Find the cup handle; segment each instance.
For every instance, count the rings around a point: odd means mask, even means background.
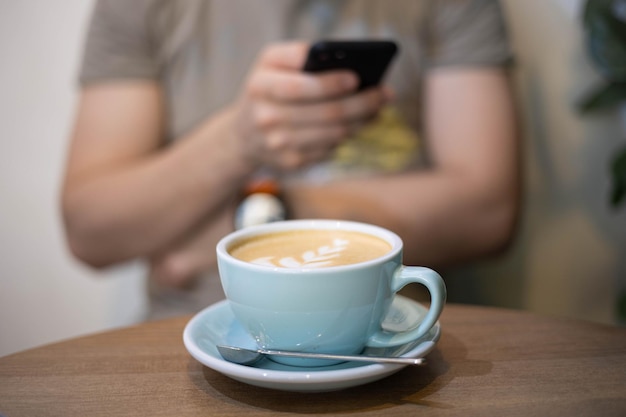
[[[381,348],[406,344],[423,336],[435,325],[443,309],[446,299],[446,289],[445,284],[441,276],[433,270],[425,267],[401,266],[396,269],[391,281],[391,290],[394,294],[409,283],[416,283],[424,285],[429,291],[431,299],[430,307],[425,317],[416,328],[401,332],[388,332],[381,329],[370,337],[366,345],[369,347]]]

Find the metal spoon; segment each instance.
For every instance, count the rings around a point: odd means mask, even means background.
[[[217,345],[216,347],[223,358],[230,362],[245,365],[251,365],[268,355],[297,358],[316,359],[324,359],[346,361],[358,361],[376,363],[384,363],[410,365],[422,365],[426,363],[425,358],[410,358],[390,357],[347,355],[341,355],[318,353],[313,353],[260,349],[249,349],[238,347],[222,345]]]

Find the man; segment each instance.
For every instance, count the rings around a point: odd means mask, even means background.
[[[485,0],[415,2],[363,0],[327,1],[176,1],[144,0],[140,2],[104,1],[98,2],[88,37],[81,75],[82,89],[63,191],[63,211],[69,245],[76,257],[97,268],[136,258],[148,259],[153,317],[195,311],[222,297],[215,265],[215,243],[233,228],[235,210],[247,185],[261,173],[269,172],[279,181],[282,199],[291,217],[349,219],[377,224],[395,230],[405,241],[405,263],[440,267],[484,256],[500,250],[512,237],[519,204],[519,163],[513,107],[507,72],[511,57],[498,2]],[[393,38],[400,44],[400,54],[387,76],[387,85],[356,92],[357,76],[346,70],[307,75],[302,69],[310,41],[320,38]]]

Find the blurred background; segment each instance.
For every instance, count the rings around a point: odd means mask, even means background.
[[[609,324],[620,323],[617,313],[618,297],[626,291],[626,203],[616,210],[609,205],[610,184],[609,163],[615,152],[626,144],[626,105],[600,113],[581,116],[574,104],[601,79],[585,52],[581,15],[584,0],[503,0],[517,59],[515,81],[523,126],[526,192],[523,216],[517,240],[511,248],[499,258],[470,265],[448,274],[469,301]],[[0,48],[3,58],[0,75],[0,356],[83,334],[137,323],[145,308],[142,264],[132,263],[104,271],[93,271],[72,260],[62,238],[58,198],[66,148],[77,98],[76,75],[83,38],[93,1],[0,0]]]

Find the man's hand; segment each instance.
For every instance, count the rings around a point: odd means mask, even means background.
[[[318,162],[327,158],[334,148],[365,123],[375,116],[388,99],[389,95],[383,88],[373,88],[356,94],[358,82],[357,75],[349,71],[335,71],[313,74],[302,71],[308,47],[306,43],[285,43],[271,45],[261,52],[247,79],[240,96],[233,108],[234,131],[242,147],[241,151],[247,160],[254,164],[280,170],[292,170]]]
[[[149,256],[150,272],[150,278],[165,287],[185,287],[206,270],[215,270],[217,261],[215,248],[220,238],[233,231],[234,211],[235,207],[228,207],[217,216],[208,219],[191,233],[172,246]]]

